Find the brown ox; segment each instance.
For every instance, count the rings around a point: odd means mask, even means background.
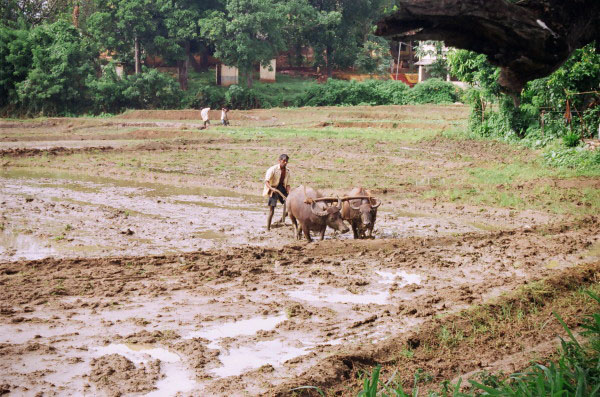
[[[300,186],[292,190],[289,194],[286,201],[288,212],[294,228],[296,238],[300,241],[303,232],[308,242],[312,241],[309,231],[315,231],[320,233],[320,239],[323,240],[326,228],[328,226],[344,234],[349,231],[348,227],[343,222],[340,211],[342,206],[339,198],[337,205],[335,204],[329,206],[324,202],[314,202],[312,200],[322,197],[321,193],[309,187]],[[298,227],[297,221],[301,225]]]
[[[345,201],[342,208],[342,218],[350,223],[352,228],[355,239],[367,237],[365,231],[369,232],[368,237],[371,238],[377,214],[377,208],[380,206],[381,202],[376,202],[374,198],[369,199],[357,199]],[[361,187],[358,187],[351,190],[348,196],[371,196],[369,191]]]

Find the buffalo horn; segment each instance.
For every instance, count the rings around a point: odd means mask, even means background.
[[[328,215],[327,211],[320,211],[316,209],[315,208],[315,204],[317,204],[313,201],[311,205],[311,209],[312,213],[316,215],[316,216],[323,217]]]
[[[377,208],[381,205],[381,201],[380,200],[375,202],[378,203],[373,205],[372,204],[372,209],[376,209]]]
[[[348,202],[350,206],[353,210],[360,210],[360,205],[358,206],[354,206],[351,201],[348,201]]]

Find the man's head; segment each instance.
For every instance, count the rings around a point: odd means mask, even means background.
[[[285,168],[288,162],[289,158],[290,157],[286,154],[281,154],[279,157],[279,162],[280,168]]]

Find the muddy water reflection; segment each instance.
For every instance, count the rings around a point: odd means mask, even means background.
[[[0,199],[6,203],[5,213],[10,221],[5,227],[12,232],[19,229],[28,228],[35,235],[60,236],[60,256],[79,256],[84,247],[87,255],[131,254],[135,255],[162,254],[166,252],[187,252],[224,246],[247,244],[263,245],[272,242],[265,230],[256,226],[264,224],[265,218],[264,206],[259,206],[260,196],[241,195],[231,191],[199,188],[184,188],[158,184],[117,181],[106,178],[83,178],[67,174],[39,173],[14,173],[0,172]],[[37,259],[55,254],[53,250],[38,245],[31,251],[15,244],[33,246],[33,238],[28,241],[11,239],[6,233],[0,242],[0,259]],[[15,258],[13,253],[22,254]]]
[[[210,348],[218,348],[219,345],[216,341],[222,338],[231,337],[235,337],[245,335],[253,335],[261,330],[266,331],[272,330],[287,318],[285,314],[280,314],[282,315],[267,317],[259,317],[222,324],[218,326],[210,327],[206,329],[190,333],[185,339],[198,338],[204,338],[211,341]]]
[[[8,231],[0,232],[0,257],[7,256],[16,259],[35,260],[45,258],[51,256],[56,253],[55,249],[50,246],[49,242],[39,239],[34,236],[25,234],[16,234]]]
[[[223,366],[210,371],[215,375],[223,377],[239,375],[249,370],[257,368],[269,364],[275,367],[282,365],[285,361],[302,355],[308,353],[309,348],[302,346],[294,346],[290,345],[289,341],[280,339],[268,341],[260,341],[253,345],[249,346],[242,346],[238,348],[229,350],[229,353],[219,356]]]
[[[165,377],[156,383],[156,390],[145,395],[148,396],[173,396],[178,393],[187,392],[193,389],[196,385],[193,374],[182,364],[181,359],[178,355],[165,349],[146,344],[109,344],[109,345],[95,348],[95,357],[111,354],[117,354],[122,355],[136,364],[143,364],[148,362],[149,358],[156,359],[161,361],[161,371]]]
[[[287,293],[290,297],[307,301],[316,302],[354,304],[377,304],[382,305],[387,304],[389,300],[392,296],[388,290],[374,293],[359,294],[355,294],[347,292],[342,292],[338,289],[332,288],[323,289],[316,286],[311,287],[306,286],[301,290],[288,291]],[[421,276],[417,274],[412,274],[402,271],[375,271],[380,277],[377,283],[385,285],[394,284],[398,287],[402,287],[411,284],[421,284]],[[376,287],[373,289],[381,289]]]

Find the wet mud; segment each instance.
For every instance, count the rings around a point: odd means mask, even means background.
[[[405,198],[391,187],[373,190],[382,199],[372,240],[354,240],[351,233],[340,235],[328,230],[324,241],[295,241],[290,221],[265,230],[266,207],[259,188],[226,189],[207,178],[192,186],[175,186],[140,177],[123,180],[91,169],[86,175],[69,168],[63,171],[4,166],[0,171],[0,374],[0,393],[15,395],[213,395],[218,396],[291,395],[290,388],[311,384],[335,388],[335,382],[399,354],[397,347],[412,343],[418,358],[418,346],[442,319],[546,277],[552,277],[600,262],[600,217],[573,218],[546,213]],[[423,357],[420,362],[432,373],[449,378],[477,368],[493,368],[492,364],[517,352],[490,342],[472,346],[460,369],[450,357]],[[433,161],[459,149],[454,141],[441,139],[431,147]],[[236,120],[271,123],[272,118],[248,111]],[[162,114],[132,113],[122,117],[170,120]],[[530,337],[529,346],[548,343],[547,351],[556,346],[540,337]],[[523,355],[507,359],[506,368],[522,366]],[[173,115],[173,121],[195,116],[195,112]],[[427,181],[404,188],[419,189],[429,186]],[[227,137],[210,144],[228,146]],[[2,161],[8,161],[19,153],[4,154]],[[448,118],[460,116],[449,107]],[[451,168],[453,159],[445,159],[443,164]],[[426,150],[416,145],[405,150]],[[517,335],[502,343],[516,342]]]

